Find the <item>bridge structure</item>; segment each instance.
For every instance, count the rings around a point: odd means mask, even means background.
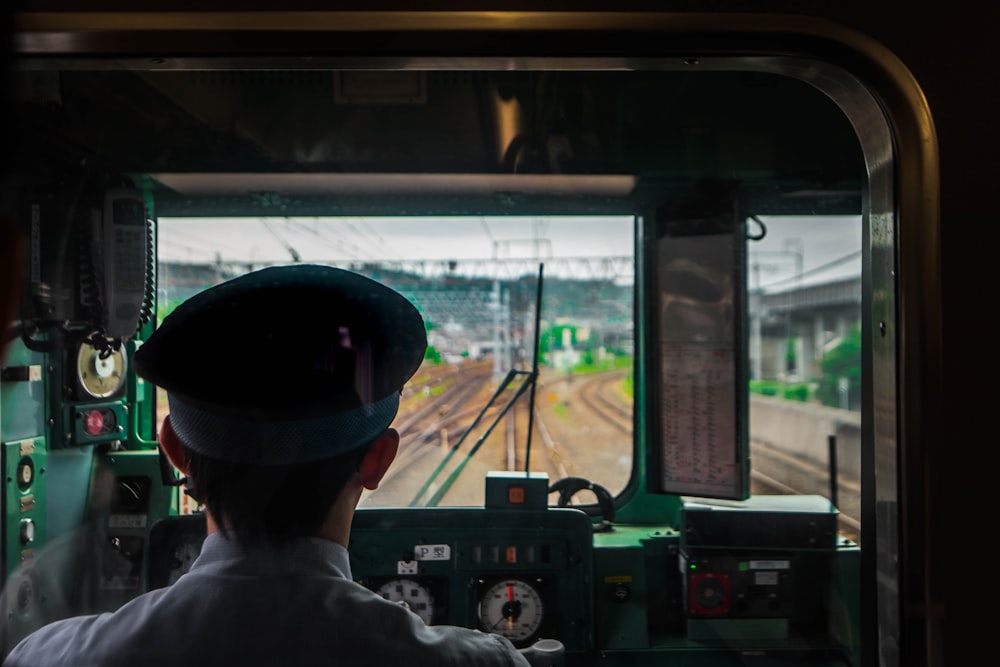
[[[751,378],[756,379],[774,379],[786,381],[807,380],[818,375],[818,364],[825,352],[848,335],[852,327],[860,324],[862,292],[861,276],[857,276],[797,286],[774,292],[751,291],[748,300]]]

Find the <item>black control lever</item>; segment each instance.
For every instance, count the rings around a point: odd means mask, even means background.
[[[565,648],[562,642],[554,639],[541,639],[530,646],[519,650],[525,657],[528,661],[531,667],[564,667],[564,660]]]

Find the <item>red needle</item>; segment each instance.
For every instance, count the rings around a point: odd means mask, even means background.
[[[509,605],[510,614],[508,617],[509,627],[512,627],[514,622],[513,615],[513,587],[510,583],[507,585],[508,593],[508,599],[511,604]]]

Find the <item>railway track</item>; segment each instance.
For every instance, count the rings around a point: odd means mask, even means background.
[[[462,439],[487,403],[491,372],[477,369],[451,383],[438,394],[434,395],[421,406],[405,415],[394,427],[400,432],[400,445],[397,457],[382,483],[385,488],[399,487],[399,493],[391,494],[394,499],[393,505],[409,505],[413,501],[412,492],[423,486],[423,481],[431,476],[437,463],[460,445],[469,446]],[[481,421],[487,420],[492,416],[488,410]]]
[[[502,443],[519,441],[513,410],[501,419],[501,410],[521,392],[520,402],[525,401],[525,373],[510,376],[505,387],[496,381],[490,366],[480,364],[465,368],[463,376],[435,385],[439,389],[398,419],[396,425],[401,434],[400,450],[396,461],[383,482],[384,492],[380,494],[379,505],[387,504],[385,496],[396,505],[480,505],[483,501],[483,478],[488,470],[507,469],[516,452],[505,452]]]
[[[631,403],[626,405],[618,390],[628,371],[620,370],[583,377],[580,382],[579,394],[582,401],[592,410],[603,419],[631,437],[633,429],[633,411]]]
[[[576,475],[575,466],[553,437],[546,423],[546,418],[537,411],[533,418],[533,435],[530,452],[523,451],[523,447],[517,447],[517,435],[527,432],[527,427],[529,408],[526,402],[517,406],[515,419],[518,423],[517,428],[511,431],[511,437],[508,443],[508,470],[523,470],[525,466],[525,457],[529,458],[528,464],[533,472],[547,472],[551,480],[555,480]]]
[[[485,399],[481,395],[490,377],[489,372],[477,373],[457,380],[446,392],[434,397],[419,409],[405,418],[395,426],[401,437],[399,457],[404,459],[423,455],[427,445],[443,441],[447,444],[448,434],[460,436],[479,413],[485,405]]]
[[[404,388],[399,412],[393,426],[402,435],[411,432],[423,421],[433,421],[435,414],[447,414],[450,402],[460,405],[465,402],[468,389],[490,377],[490,368],[484,361],[466,366],[432,366],[430,371],[421,370],[420,374]]]
[[[627,372],[618,370],[582,375],[548,374],[541,378],[536,403],[536,439],[543,447],[533,449],[544,453],[550,477],[555,480],[568,476],[578,476],[593,480],[615,494],[625,487],[631,473],[633,441],[631,400],[620,389]],[[539,469],[540,462],[531,469]],[[537,461],[533,452],[532,461]]]
[[[401,432],[400,452],[384,482],[378,505],[402,506],[426,503],[448,505],[480,505],[483,501],[483,479],[490,470],[524,470],[526,457],[533,472],[547,472],[553,481],[572,475],[596,480],[614,494],[624,488],[631,466],[633,420],[630,399],[620,390],[626,371],[613,371],[584,376],[547,374],[539,378],[535,393],[535,414],[529,415],[529,387],[498,422],[498,415],[519,389],[524,378],[517,378],[500,394],[490,364],[476,364],[430,374],[412,391],[395,427]],[[829,472],[822,466],[757,443],[752,444],[751,492],[755,494],[816,494],[830,497]],[[860,489],[856,481],[840,479],[837,486],[841,535],[857,543],[860,537]],[[531,450],[526,452],[529,421],[532,426]],[[414,489],[423,488],[422,499],[414,499]],[[492,397],[494,405],[485,409]]]

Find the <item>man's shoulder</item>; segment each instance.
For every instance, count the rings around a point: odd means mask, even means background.
[[[104,651],[112,651],[115,644],[141,637],[135,631],[138,620],[149,614],[149,610],[162,595],[164,589],[158,589],[139,596],[113,612],[76,616],[53,621],[35,630],[21,640],[4,660],[1,667],[24,667],[33,666],[111,664],[100,654]]]
[[[22,639],[2,662],[3,667],[21,667],[65,664],[65,651],[70,648],[85,645],[87,637],[95,632],[94,628],[99,623],[100,615],[89,615],[58,620],[41,627]]]

